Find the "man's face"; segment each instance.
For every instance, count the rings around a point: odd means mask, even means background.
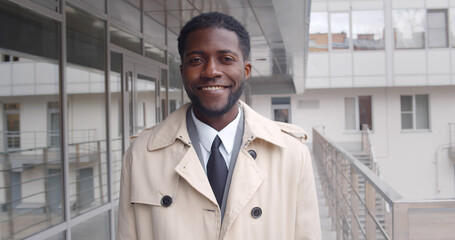
[[[219,28],[205,28],[190,33],[187,38],[186,43],[186,48],[183,54],[183,58],[181,68],[181,73],[185,89],[194,106],[195,110],[208,117],[218,117],[223,115],[230,111],[237,102],[243,91],[245,80],[249,77],[251,70],[251,63],[244,61],[237,36],[234,32]]]

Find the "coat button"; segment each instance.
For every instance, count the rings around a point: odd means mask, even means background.
[[[262,213],[262,209],[259,207],[254,207],[251,212],[252,217],[256,219],[260,217],[261,217]]]
[[[253,150],[248,150],[248,152],[254,160],[255,158],[256,160],[257,155],[255,151]]]
[[[164,207],[169,207],[172,203],[173,201],[171,197],[167,195],[163,197],[162,197],[161,201],[161,205]]]

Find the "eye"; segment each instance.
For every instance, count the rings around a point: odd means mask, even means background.
[[[222,57],[221,58],[221,62],[226,63],[231,63],[236,61],[235,58],[234,58],[230,56],[224,56]]]
[[[196,57],[189,59],[189,63],[192,64],[197,64],[203,62],[203,59]]]

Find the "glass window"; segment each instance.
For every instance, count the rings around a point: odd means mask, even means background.
[[[159,120],[162,120],[166,118],[168,114],[168,110],[167,91],[166,93],[167,85],[167,77],[168,71],[165,69],[161,69],[161,75],[160,88],[161,106],[161,119]]]
[[[0,179],[0,193],[1,239],[22,239],[62,222],[63,218],[62,164],[60,140],[60,131],[56,126],[60,126],[59,95],[59,62],[57,58],[59,54],[59,23],[41,16],[4,0],[0,5],[0,56],[4,56],[0,64],[0,123],[0,160],[1,164]],[[53,110],[51,120],[49,114],[50,106]]]
[[[51,10],[56,12],[60,12],[60,0],[30,0],[33,2]]]
[[[182,82],[179,68],[180,64],[180,60],[177,56],[171,55],[169,55],[169,88],[168,92],[169,100],[169,113],[171,113],[183,105],[183,86]]]
[[[455,47],[455,8],[451,8],[450,11],[450,29],[451,37],[452,47]]]
[[[428,18],[427,24],[428,30],[428,48],[439,48],[448,47],[447,20],[447,12],[446,8],[441,10],[428,10],[427,16]]]
[[[394,32],[395,48],[399,49],[418,48],[425,48],[425,9],[406,9],[404,10],[393,10],[393,20]]]
[[[357,97],[349,97],[345,98],[345,130],[354,130],[358,131],[362,130],[362,125],[368,125],[369,130],[373,130],[372,119],[372,96],[359,96]]]
[[[126,27],[130,28],[138,32],[142,31],[141,30],[141,19],[140,0],[111,0],[110,5],[111,11],[109,16]]]
[[[347,97],[349,98],[345,98],[345,129],[348,130],[356,130],[356,98],[352,97]]]
[[[160,62],[162,63],[166,63],[166,51],[159,48],[152,44],[150,44],[146,42],[144,46],[145,48],[145,56]]]
[[[312,12],[310,17],[309,38],[309,51],[314,52],[328,51],[328,16],[327,12]]]
[[[350,27],[349,13],[332,13],[330,14],[331,22],[331,33],[332,49],[348,49],[349,47],[350,29],[349,25]]]
[[[106,52],[105,39],[105,23],[101,20],[94,17],[74,7],[67,5],[66,11],[67,21],[67,50],[68,62],[66,70],[67,79],[68,119],[68,136],[69,180],[69,201],[71,205],[71,216],[76,216],[107,202],[108,196],[106,140],[105,91],[105,56]]]
[[[161,46],[165,46],[166,42],[165,41],[165,33],[166,29],[164,25],[154,19],[160,17],[155,15],[161,15],[160,13],[150,12],[145,12],[144,15],[144,34],[145,34],[148,41],[152,42],[157,45]]]
[[[352,24],[353,40],[354,50],[380,50],[384,49],[384,24],[384,12],[381,10],[375,10],[371,11],[352,11]]]
[[[428,95],[400,95],[401,115],[401,127],[403,130],[424,129],[429,129],[429,99]]]
[[[124,48],[130,50],[139,54],[143,54],[142,53],[141,39],[123,31],[115,27],[112,26],[108,29],[110,29],[110,39],[111,43],[115,44]]]
[[[111,239],[110,236],[109,212],[105,212],[78,224],[72,228],[71,233],[71,239],[78,240],[85,240],[89,239],[106,240]]]
[[[124,152],[122,143],[123,131],[122,121],[123,117],[122,105],[121,86],[122,55],[119,53],[111,52],[111,63],[110,82],[111,106],[110,112],[111,116],[110,119],[111,147],[111,156],[112,180],[113,184],[112,188],[113,194],[113,199],[118,199],[120,190],[120,180],[122,161],[123,152]]]
[[[288,123],[290,123],[291,119],[291,110],[290,97],[275,97],[277,98],[272,98],[272,108],[274,120],[277,121]]]

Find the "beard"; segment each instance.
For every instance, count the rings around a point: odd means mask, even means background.
[[[203,114],[208,117],[219,117],[227,113],[237,102],[240,98],[242,94],[245,87],[245,79],[244,79],[238,88],[229,94],[227,102],[221,109],[215,110],[210,109],[206,108],[197,96],[190,91],[186,91],[189,98],[194,106],[196,108]]]

